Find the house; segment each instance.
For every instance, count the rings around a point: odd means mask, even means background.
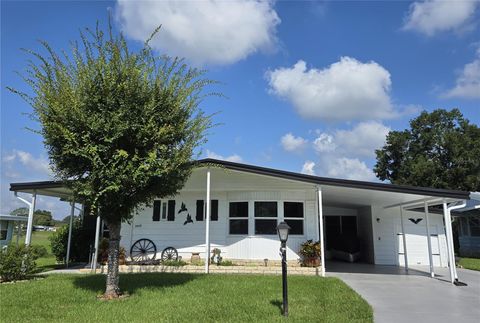
[[[155,200],[152,205],[138,209],[131,223],[122,224],[120,244],[130,252],[137,241],[142,240],[137,246],[137,251],[149,249],[158,259],[166,248],[172,247],[185,259],[190,259],[192,253],[199,253],[202,259],[210,255],[212,248],[220,248],[223,258],[252,261],[267,260],[279,261],[279,243],[276,233],[277,222],[286,221],[292,229],[287,244],[287,259],[299,259],[298,251],[301,243],[309,239],[320,240],[322,244],[322,273],[326,271],[325,260],[330,252],[345,240],[356,241],[361,261],[366,263],[407,267],[413,265],[428,266],[431,275],[435,275],[435,267],[447,267],[453,261],[453,241],[450,211],[466,206],[464,202],[472,197],[470,192],[393,185],[389,184],[319,177],[250,165],[210,159],[200,160],[182,190],[175,196]],[[10,189],[15,192],[38,194],[67,198],[72,195],[60,182],[36,182],[32,183],[12,183]],[[431,213],[429,209],[441,205],[443,214]],[[454,266],[449,266],[452,283],[457,278]],[[99,233],[100,222],[98,218],[97,229]],[[208,261],[205,269],[208,273]]]
[[[0,214],[0,247],[6,246],[11,242],[13,235],[13,231],[16,225],[19,230],[21,229],[20,222],[27,222],[28,218],[23,216],[8,215],[4,215]]]

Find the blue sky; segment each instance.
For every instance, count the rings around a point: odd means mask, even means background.
[[[162,24],[162,30],[152,44],[158,52],[185,57],[191,65],[209,69],[208,76],[223,83],[214,89],[224,93],[228,99],[212,98],[205,102],[203,109],[208,112],[220,111],[214,121],[223,124],[213,129],[200,155],[325,176],[369,180],[376,180],[371,170],[374,163],[374,149],[381,147],[388,131],[407,128],[409,120],[423,110],[458,107],[471,122],[480,125],[480,1],[439,1],[403,1],[392,2],[238,1],[155,2],[111,1],[32,1],[1,1],[1,212],[5,213],[20,205],[8,190],[9,182],[16,182],[49,179],[48,159],[40,136],[28,131],[24,127],[39,127],[25,115],[32,108],[5,89],[6,85],[22,89],[27,89],[15,72],[25,69],[27,58],[19,48],[39,49],[38,39],[45,39],[56,49],[68,49],[69,41],[78,39],[78,30],[83,27],[93,27],[98,19],[104,27],[109,11],[114,18],[114,29],[124,32],[132,46],[137,46],[158,25]],[[56,218],[67,216],[66,207],[52,199],[41,198],[37,207],[52,209]]]

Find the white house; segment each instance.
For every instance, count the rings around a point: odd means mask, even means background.
[[[278,252],[279,244],[275,229],[278,222],[285,221],[292,227],[287,245],[289,259],[297,259],[300,244],[308,239],[322,240],[322,270],[326,269],[324,262],[329,250],[342,238],[356,236],[362,261],[367,263],[397,266],[428,265],[433,276],[436,267],[446,267],[453,262],[453,250],[450,212],[463,206],[471,196],[470,192],[434,189],[319,177],[255,166],[211,159],[205,159],[200,161],[182,190],[176,196],[155,200],[152,206],[146,206],[138,210],[130,224],[122,224],[121,243],[128,252],[139,239],[148,239],[155,245],[158,258],[166,247],[174,247],[184,259],[189,259],[193,252],[200,253],[201,259],[210,254],[211,248],[220,248],[223,258],[245,260],[281,260]],[[11,183],[11,191],[62,197],[66,197],[71,193],[58,182]],[[443,206],[443,214],[433,213],[428,210],[439,205]],[[455,266],[450,266],[452,283],[456,277]]]

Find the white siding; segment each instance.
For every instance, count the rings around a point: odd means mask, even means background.
[[[385,265],[404,265],[402,236],[397,234],[401,233],[400,213],[399,208],[382,209],[384,208],[373,206],[372,211],[373,237],[374,245],[375,263]],[[420,212],[412,212],[408,211],[404,213],[404,223],[407,240],[407,253],[409,265],[429,265],[427,237],[425,223],[424,214]],[[438,214],[429,214],[430,230],[432,245],[432,253],[440,254],[434,257],[434,266],[439,266],[443,267],[447,266],[446,245],[442,216]],[[421,222],[414,224],[408,220],[410,218],[416,219],[422,218]]]

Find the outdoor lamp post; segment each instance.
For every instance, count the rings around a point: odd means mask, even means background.
[[[277,231],[279,238],[281,242],[280,253],[282,260],[282,275],[283,297],[283,315],[288,317],[288,305],[287,282],[287,272],[286,249],[286,243],[288,238],[290,227],[287,223],[281,222],[277,227]]]

